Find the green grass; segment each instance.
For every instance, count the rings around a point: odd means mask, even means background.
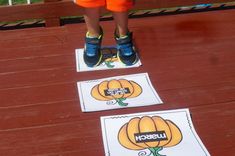
[[[26,4],[27,2],[27,0],[12,0],[12,2],[14,5],[17,4]],[[8,5],[8,0],[0,0],[0,5]],[[31,0],[31,4],[32,3],[42,2],[44,0]]]
[[[8,1],[6,0],[0,0],[0,5],[4,5],[8,4]]]

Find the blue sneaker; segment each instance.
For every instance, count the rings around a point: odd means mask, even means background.
[[[130,32],[124,37],[120,37],[122,38],[117,37],[117,35],[115,35],[115,39],[117,44],[117,56],[121,62],[128,66],[135,64],[137,61],[137,54],[134,46],[132,40],[132,33]]]
[[[93,67],[98,66],[101,62],[102,60],[101,45],[103,34],[102,29],[101,31],[101,35],[98,37],[88,37],[88,32],[86,35],[85,39],[84,56],[83,54],[84,61],[88,67]]]

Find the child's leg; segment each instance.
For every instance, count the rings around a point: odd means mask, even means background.
[[[133,44],[132,38],[132,34],[133,33],[129,32],[128,25],[128,11],[133,5],[133,1],[129,0],[109,0],[107,4],[107,8],[111,10],[113,13],[114,20],[116,25],[115,35],[115,39],[117,44],[117,56],[121,62],[125,64],[126,65],[132,65],[136,63],[138,59],[137,56],[135,48]]]
[[[124,12],[113,12],[113,16],[116,24],[115,39],[116,39],[118,52],[117,55],[121,62],[122,62],[127,65],[132,65],[137,61],[137,57],[136,53],[132,40],[132,34],[128,29],[128,12],[126,11],[122,11]]]
[[[100,14],[100,7],[101,7],[105,6],[106,2],[106,0],[75,0],[78,5],[83,7],[85,11],[84,13],[84,17],[87,28],[87,32],[85,37],[84,56],[83,54],[84,62],[88,65],[86,66],[92,67],[96,66],[100,64],[102,60],[101,47],[102,37],[103,35],[102,30],[99,24]]]
[[[134,3],[134,0],[106,0],[106,6],[108,10],[112,11],[113,15],[116,25],[116,32],[118,36],[125,36],[128,32],[128,10],[133,7]]]
[[[115,34],[119,36],[123,36],[127,35],[128,31],[128,12],[126,11],[124,12],[113,12],[113,16],[115,21],[116,27],[116,33],[118,34]]]
[[[103,37],[101,28],[99,24],[100,11],[100,7],[95,7],[91,8],[84,8],[85,10],[84,17],[87,28],[87,32],[88,31],[85,38],[84,55],[83,54],[84,62],[88,65],[86,66],[92,67],[96,66],[100,64],[102,60],[102,56],[100,48],[101,48],[102,37],[102,35]]]
[[[98,37],[101,33],[99,22],[100,14],[100,7],[95,7],[97,8],[85,8],[85,12],[84,17],[88,32],[89,32],[89,36],[94,37]]]

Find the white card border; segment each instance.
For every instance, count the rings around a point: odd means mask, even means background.
[[[115,76],[104,78],[92,80],[80,81],[77,82],[77,85],[79,97],[80,105],[82,112],[89,112],[102,111],[118,109],[124,109],[122,108],[116,108],[100,110],[95,110],[89,111],[91,110],[86,110],[85,104],[84,103],[83,96],[82,92],[81,85],[82,82],[93,81],[98,81],[102,80],[100,81],[107,79],[112,79],[114,77],[118,79],[118,78],[127,77],[127,76],[130,77],[130,76],[132,77],[136,76],[141,75],[145,76],[147,83],[148,83],[151,90],[155,97],[158,101],[157,105],[158,104],[163,104],[163,102],[158,94],[156,90],[153,86],[150,80],[148,73],[137,73],[139,74],[135,74],[125,75]],[[151,104],[149,105],[144,105],[146,106],[150,106],[155,104]],[[133,108],[129,106],[130,107],[124,107],[127,108]],[[134,106],[132,107],[136,107],[138,106]],[[142,107],[144,106],[140,106],[138,107]]]
[[[83,50],[85,49],[81,48],[77,48],[79,49],[75,49],[75,54],[76,70],[78,72],[89,72],[103,70],[108,70],[119,69],[132,68],[136,68],[141,66],[142,64],[139,56],[138,55],[138,59],[139,57],[138,62],[135,62],[137,63],[131,66],[127,66],[112,68],[94,68],[94,70],[85,70],[81,69],[81,67],[79,63],[79,53],[83,53]],[[115,47],[113,46],[103,46],[105,47],[101,47],[104,48]]]
[[[108,119],[126,118],[127,117],[135,116],[152,115],[161,114],[182,112],[186,113],[186,118],[187,118],[190,129],[197,142],[205,154],[205,156],[211,156],[205,146],[196,132],[196,131],[193,124],[190,113],[188,108],[185,108],[183,109],[168,110],[160,111],[144,112],[128,114],[117,115],[109,116],[101,116],[100,118],[102,133],[103,145],[105,150],[105,156],[111,156],[110,153],[110,151],[108,145],[107,137],[106,133],[107,133],[106,129],[107,129],[105,125],[105,120]]]

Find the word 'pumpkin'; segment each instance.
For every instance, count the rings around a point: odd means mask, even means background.
[[[120,106],[126,106],[129,104],[127,103],[122,102],[128,98],[133,98],[138,96],[142,93],[142,89],[140,85],[135,82],[131,80],[122,79],[116,80],[117,79],[113,79],[109,81],[106,81],[108,80],[103,81],[99,84],[93,87],[91,91],[91,94],[96,100],[105,101],[115,100]]]
[[[182,134],[180,130],[173,122],[169,120],[165,120],[162,118],[158,116],[148,117],[150,116],[144,116],[140,118],[139,117],[133,118],[127,123],[123,125],[119,131],[118,136],[119,143],[124,147],[131,150],[138,150],[149,149],[153,156],[161,156],[158,152],[164,148],[167,147],[171,147],[176,145],[180,143],[182,139]]]

